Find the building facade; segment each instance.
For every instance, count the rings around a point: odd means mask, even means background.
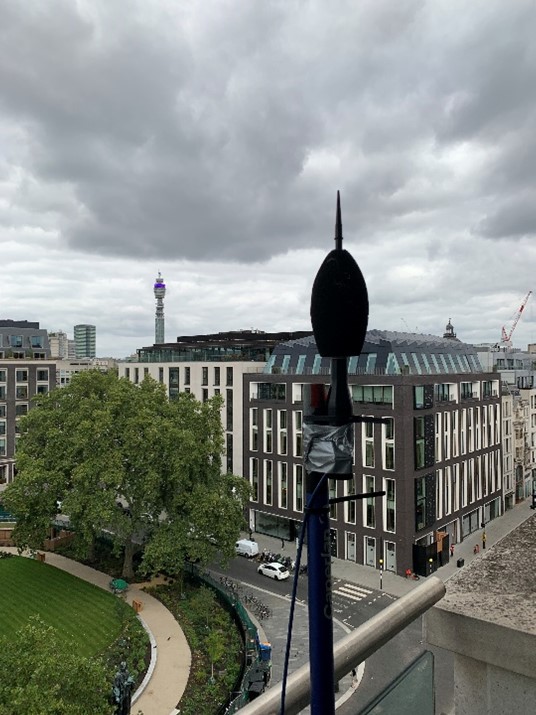
[[[68,359],[69,349],[67,334],[61,331],[56,332],[49,332],[48,334],[51,356],[53,358],[64,359]]]
[[[118,362],[118,375],[138,384],[147,376],[165,385],[168,396],[172,400],[181,391],[191,393],[200,401],[205,401],[217,394],[223,399],[221,415],[225,438],[224,469],[229,472],[242,476],[243,456],[243,374],[257,374],[262,371],[275,346],[284,340],[307,333],[265,333],[261,331],[237,331],[213,334],[178,337],[175,343],[158,344],[138,350],[137,361]]]
[[[91,358],[96,358],[96,326],[87,324],[74,325],[75,355],[76,359]]]
[[[15,457],[20,418],[25,415],[32,406],[32,398],[36,395],[48,393],[56,384],[56,367],[54,362],[50,360],[50,352],[47,331],[40,329],[38,322],[0,320],[0,492],[15,476]]]
[[[381,499],[365,499],[331,505],[331,548],[334,556],[379,568],[380,558],[385,568],[403,575],[407,568],[423,573],[432,557],[435,568],[448,556],[448,545],[462,540],[503,511],[502,496],[501,397],[499,377],[483,373],[473,348],[455,339],[380,331],[369,331],[361,356],[349,359],[349,381],[355,416],[383,418],[383,424],[363,423],[355,425],[355,466],[352,480],[329,480],[330,498],[382,490],[387,494]],[[250,529],[287,539],[294,539],[302,527],[307,488],[303,464],[304,385],[315,383],[329,384],[329,360],[319,357],[312,337],[280,345],[273,352],[262,375],[244,375],[244,474],[250,480],[253,496],[249,506]]]

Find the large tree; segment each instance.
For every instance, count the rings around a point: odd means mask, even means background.
[[[111,677],[101,660],[84,657],[78,654],[75,646],[66,648],[52,627],[46,625],[37,617],[32,617],[28,623],[12,637],[0,637],[0,650],[2,654],[2,675],[0,679],[0,715],[33,715],[37,713],[44,715],[112,715],[114,708],[110,705],[111,687]]]
[[[138,386],[109,372],[89,371],[75,375],[70,385],[39,398],[38,403],[21,422],[21,435],[17,449],[17,476],[2,497],[17,520],[14,537],[20,547],[39,547],[56,513],[58,500],[62,501],[62,512],[68,515],[80,547],[90,552],[97,536],[105,529],[117,548],[123,550],[123,577],[133,577],[133,555],[137,542],[146,541],[146,570],[180,570],[187,556],[207,562],[219,547],[228,556],[242,524],[247,488],[244,479],[220,473],[223,437],[220,415],[221,397],[200,404],[191,394],[180,393],[176,400],[168,401],[163,386],[148,377]]]

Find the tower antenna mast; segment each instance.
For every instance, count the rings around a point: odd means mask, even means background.
[[[166,286],[161,275],[160,270],[154,284],[154,294],[156,301],[155,324],[155,344],[161,344],[165,342],[165,330],[164,307],[164,300],[166,292]]]

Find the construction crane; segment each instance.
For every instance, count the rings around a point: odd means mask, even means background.
[[[500,346],[510,347],[512,346],[512,342],[511,338],[520,319],[526,305],[533,291],[529,291],[525,297],[522,303],[519,308],[514,314],[511,319],[512,323],[510,328],[508,332],[505,325],[502,327],[501,336]]]

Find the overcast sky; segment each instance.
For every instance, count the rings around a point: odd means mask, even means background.
[[[536,281],[536,4],[529,0],[488,0],[310,0],[2,0],[0,8],[0,318],[36,320],[49,330],[71,331],[79,321],[97,324],[97,354],[122,357],[154,342],[154,279],[160,270],[166,282],[166,340],[185,334],[252,328],[267,330],[310,330],[309,308],[311,284],[326,253],[334,247],[335,196],[341,189],[344,242],[364,273],[370,300],[370,328],[442,334],[449,317],[462,341],[495,341]],[[531,297],[513,339],[518,348],[536,340],[536,296]]]

